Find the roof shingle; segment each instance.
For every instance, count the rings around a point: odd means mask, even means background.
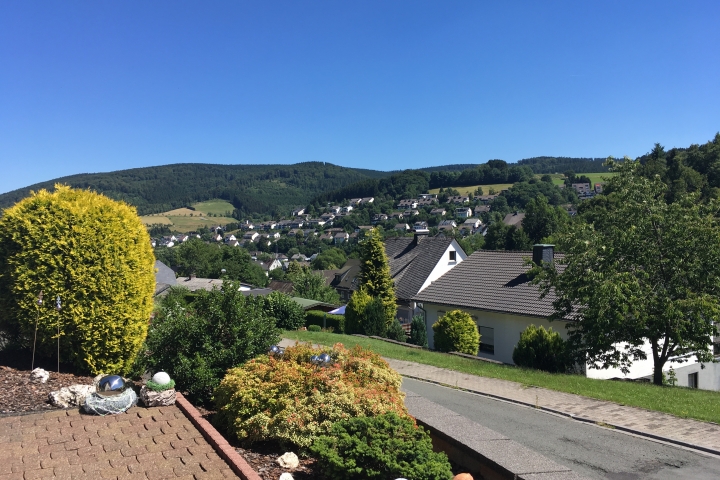
[[[415,301],[481,310],[548,318],[553,312],[552,303],[556,298],[553,292],[541,300],[539,287],[530,283],[530,279],[526,274],[530,267],[525,264],[525,258],[532,258],[532,251],[493,251],[481,250],[475,252],[464,261],[451,270],[414,297]],[[556,253],[555,260],[565,256]]]

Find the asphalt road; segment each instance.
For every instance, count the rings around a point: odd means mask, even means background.
[[[519,443],[589,478],[619,480],[664,479],[720,479],[720,457],[664,444],[536,410],[433,384],[404,378],[402,386],[473,421],[498,432]]]

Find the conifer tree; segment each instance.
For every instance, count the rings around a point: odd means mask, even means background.
[[[36,341],[38,354],[56,358],[59,347],[61,362],[74,364],[83,371],[94,373],[126,373],[130,368],[145,338],[152,309],[155,284],[154,259],[149,236],[134,207],[93,192],[56,185],[54,193],[41,190],[4,211],[0,223],[0,336],[29,350]],[[45,302],[37,301],[41,290],[45,295]]]
[[[361,278],[360,282],[366,292],[372,297],[378,297],[382,299],[386,314],[386,322],[388,327],[396,317],[397,307],[393,281],[391,277],[389,263],[382,238],[382,234],[374,227],[365,237],[365,241],[361,246]]]

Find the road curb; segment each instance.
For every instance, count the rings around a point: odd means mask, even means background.
[[[208,442],[216,451],[228,464],[237,475],[244,480],[262,480],[258,473],[250,466],[242,456],[238,454],[235,450],[219,432],[206,420],[202,416],[199,412],[179,391],[176,395],[176,404],[201,433]]]
[[[431,380],[417,376],[401,373],[401,376],[467,392],[490,398],[533,408],[575,420],[581,422],[594,424],[602,427],[609,428],[660,441],[720,456],[720,449],[715,449],[671,438],[602,421],[579,416],[551,408],[540,406],[499,395],[479,391],[437,381]]]

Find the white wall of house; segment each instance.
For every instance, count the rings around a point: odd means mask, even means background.
[[[498,313],[464,308],[459,308],[472,315],[479,327],[492,329],[494,353],[479,352],[478,356],[513,365],[512,354],[522,332],[531,324],[548,328],[552,327],[563,339],[567,339],[567,331],[564,322],[550,322],[543,318]],[[668,362],[663,369],[667,373],[671,365],[676,373],[677,385],[685,387],[690,386],[690,376],[696,374],[697,388],[709,390],[720,390],[720,363],[706,363],[703,369],[700,364],[692,360],[681,364]],[[644,347],[648,360],[634,362],[626,376],[618,368],[598,369],[586,368],[586,377],[600,379],[623,378],[635,379],[652,376],[653,370],[652,354],[649,344]],[[422,306],[426,313],[426,327],[429,347],[434,349],[434,333],[431,326],[446,312],[457,309],[457,307],[438,305],[426,303]],[[481,338],[481,343],[488,340]]]
[[[436,265],[418,292],[422,291],[435,281],[454,267],[459,264],[467,258],[467,256],[460,247],[457,241],[453,240],[444,253],[440,261]],[[450,252],[455,252],[455,261],[450,260]]]
[[[559,332],[562,338],[567,339],[567,334],[564,323],[558,322],[550,322],[544,318],[505,314],[462,308],[466,312],[473,316],[479,327],[492,329],[494,353],[480,352],[478,356],[499,361],[513,365],[512,354],[515,346],[519,340],[521,332],[531,324],[552,329]],[[437,305],[427,303],[422,306],[426,312],[426,325],[429,347],[434,349],[434,338],[432,326],[446,312],[457,309],[456,307]],[[481,343],[489,341],[489,331],[485,339],[481,338]]]

